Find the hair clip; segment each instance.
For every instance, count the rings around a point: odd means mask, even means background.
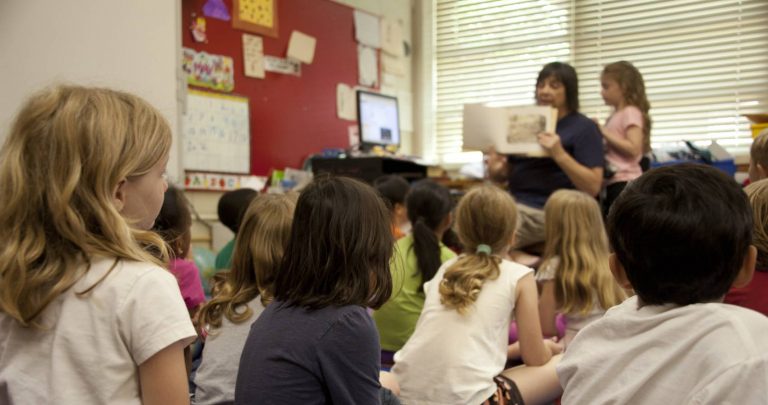
[[[492,252],[491,248],[489,245],[485,244],[479,244],[476,249],[476,252],[477,254],[484,253],[488,255],[490,255]]]

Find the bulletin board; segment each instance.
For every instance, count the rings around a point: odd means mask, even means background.
[[[250,136],[249,103],[248,98],[194,90],[190,90],[187,99],[187,108],[182,121],[183,162],[185,169],[190,170],[230,173],[250,173]]]
[[[349,144],[348,128],[357,123],[337,118],[336,103],[336,84],[343,83],[353,86],[358,82],[357,59],[357,45],[354,35],[353,8],[327,0],[274,0],[279,9],[277,37],[263,36],[263,50],[265,55],[285,57],[291,32],[297,30],[317,39],[314,61],[301,67],[301,76],[267,72],[264,80],[244,76],[242,34],[248,32],[232,27],[232,22],[206,17],[206,42],[195,42],[190,31],[194,16],[202,16],[206,0],[183,0],[182,5],[182,46],[211,54],[232,57],[234,64],[234,93],[248,98],[250,129],[250,174],[267,176],[272,169],[299,168],[309,155],[323,152],[323,148],[347,148]],[[232,11],[233,0],[223,0],[224,4]],[[203,163],[197,156],[194,161]]]

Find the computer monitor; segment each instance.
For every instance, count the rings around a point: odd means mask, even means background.
[[[400,143],[400,134],[397,98],[381,94],[357,90],[357,106],[360,141],[361,149],[366,150],[374,146],[392,147],[398,148]]]

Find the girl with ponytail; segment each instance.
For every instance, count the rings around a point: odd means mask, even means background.
[[[412,225],[412,234],[398,240],[390,266],[393,282],[392,296],[373,316],[379,331],[382,350],[382,363],[391,365],[393,353],[401,348],[412,334],[425,300],[423,284],[432,279],[443,262],[455,257],[454,253],[440,242],[445,231],[450,228],[453,203],[448,189],[430,180],[422,180],[414,183],[405,201],[409,219]]]
[[[426,300],[414,333],[402,349],[395,354],[393,371],[401,388],[401,400],[405,403],[497,404],[518,403],[534,404],[550,401],[561,393],[555,369],[561,346],[543,341],[537,306],[537,290],[532,269],[507,260],[507,253],[513,243],[517,220],[516,202],[504,191],[489,184],[469,191],[460,201],[456,211],[456,231],[465,250],[462,255],[443,264],[432,280],[424,285]],[[519,350],[525,365],[504,371],[508,353],[507,338],[509,324],[514,318],[520,327]]]

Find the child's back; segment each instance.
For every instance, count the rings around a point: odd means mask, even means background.
[[[715,169],[702,165],[681,165],[650,171],[629,186],[614,204],[609,217],[609,234],[615,253],[611,259],[611,268],[619,283],[626,288],[633,287],[638,294],[608,311],[604,317],[583,329],[571,344],[557,370],[564,389],[563,404],[655,403],[763,403],[768,395],[768,319],[756,312],[720,303],[731,285],[744,285],[754,272],[755,250],[750,244],[752,233],[752,216],[746,197],[734,181]]]
[[[545,205],[545,227],[546,243],[545,258],[536,276],[540,289],[539,305],[542,329],[546,335],[557,335],[556,316],[558,312],[566,316],[567,326],[563,342],[567,346],[576,334],[585,326],[601,317],[607,309],[619,303],[626,297],[610,273],[608,261],[609,249],[600,208],[596,200],[585,193],[574,190],[559,190],[552,194]]]
[[[159,112],[137,97],[113,90],[59,85],[33,96],[19,113],[0,155],[0,354],[0,404],[76,403],[91,404],[188,403],[188,393],[182,348],[197,337],[173,276],[161,267],[168,254],[161,238],[149,231],[160,210],[167,185],[164,174],[171,145],[171,131]]]
[[[526,364],[541,365],[551,360],[551,351],[543,345],[536,307],[536,289],[532,274],[532,269],[502,258],[512,244],[516,227],[517,211],[514,200],[505,192],[492,186],[482,186],[469,192],[461,199],[456,213],[459,238],[467,251],[462,255],[443,264],[432,280],[425,284],[426,301],[413,334],[400,351],[395,354],[395,365],[392,369],[400,385],[403,402],[411,404],[479,404],[489,399],[501,389],[496,380],[504,370],[507,358],[508,330],[514,315],[521,327],[521,353]],[[517,387],[515,381],[508,381],[503,394],[521,398],[528,391],[523,387]]]
[[[207,332],[202,360],[195,376],[196,391],[193,400],[194,404],[214,404],[234,401],[235,383],[242,351],[252,325],[272,299],[272,287],[290,232],[296,200],[291,196],[279,194],[266,194],[255,197],[245,212],[236,240],[231,271],[227,272],[227,279],[220,293],[200,310],[200,321]]]
[[[455,263],[457,259],[451,259],[442,266],[433,280],[425,284],[426,301],[414,333],[402,349],[396,353],[394,372],[401,387],[401,397],[407,402],[442,404],[479,403],[488,398],[493,391],[493,377],[502,372],[507,359],[508,331],[515,305],[515,291],[519,279],[532,273],[532,269],[507,260],[502,260],[499,265],[499,277],[493,280],[486,280],[469,314],[461,314],[455,309],[442,305],[439,289],[446,270]]]
[[[422,180],[414,184],[406,199],[408,216],[413,226],[413,233],[397,241],[390,268],[393,282],[393,293],[389,300],[372,315],[378,327],[382,350],[394,352],[400,349],[411,335],[424,305],[425,295],[422,287],[424,283],[432,279],[443,262],[454,257],[454,253],[439,241],[450,226],[453,203],[448,189],[430,180]]]
[[[41,329],[20,327],[14,319],[0,312],[0,385],[6,393],[0,395],[0,403],[38,404],[75,402],[80,403],[126,403],[132,396],[138,404],[139,383],[136,372],[137,366],[171,343],[195,334],[182,304],[174,276],[154,265],[140,262],[120,261],[115,265],[115,259],[99,258],[92,262],[90,270],[71,288],[53,301],[40,316]],[[77,295],[98,282],[98,286],[84,296]],[[168,312],[175,311],[171,317]]]

